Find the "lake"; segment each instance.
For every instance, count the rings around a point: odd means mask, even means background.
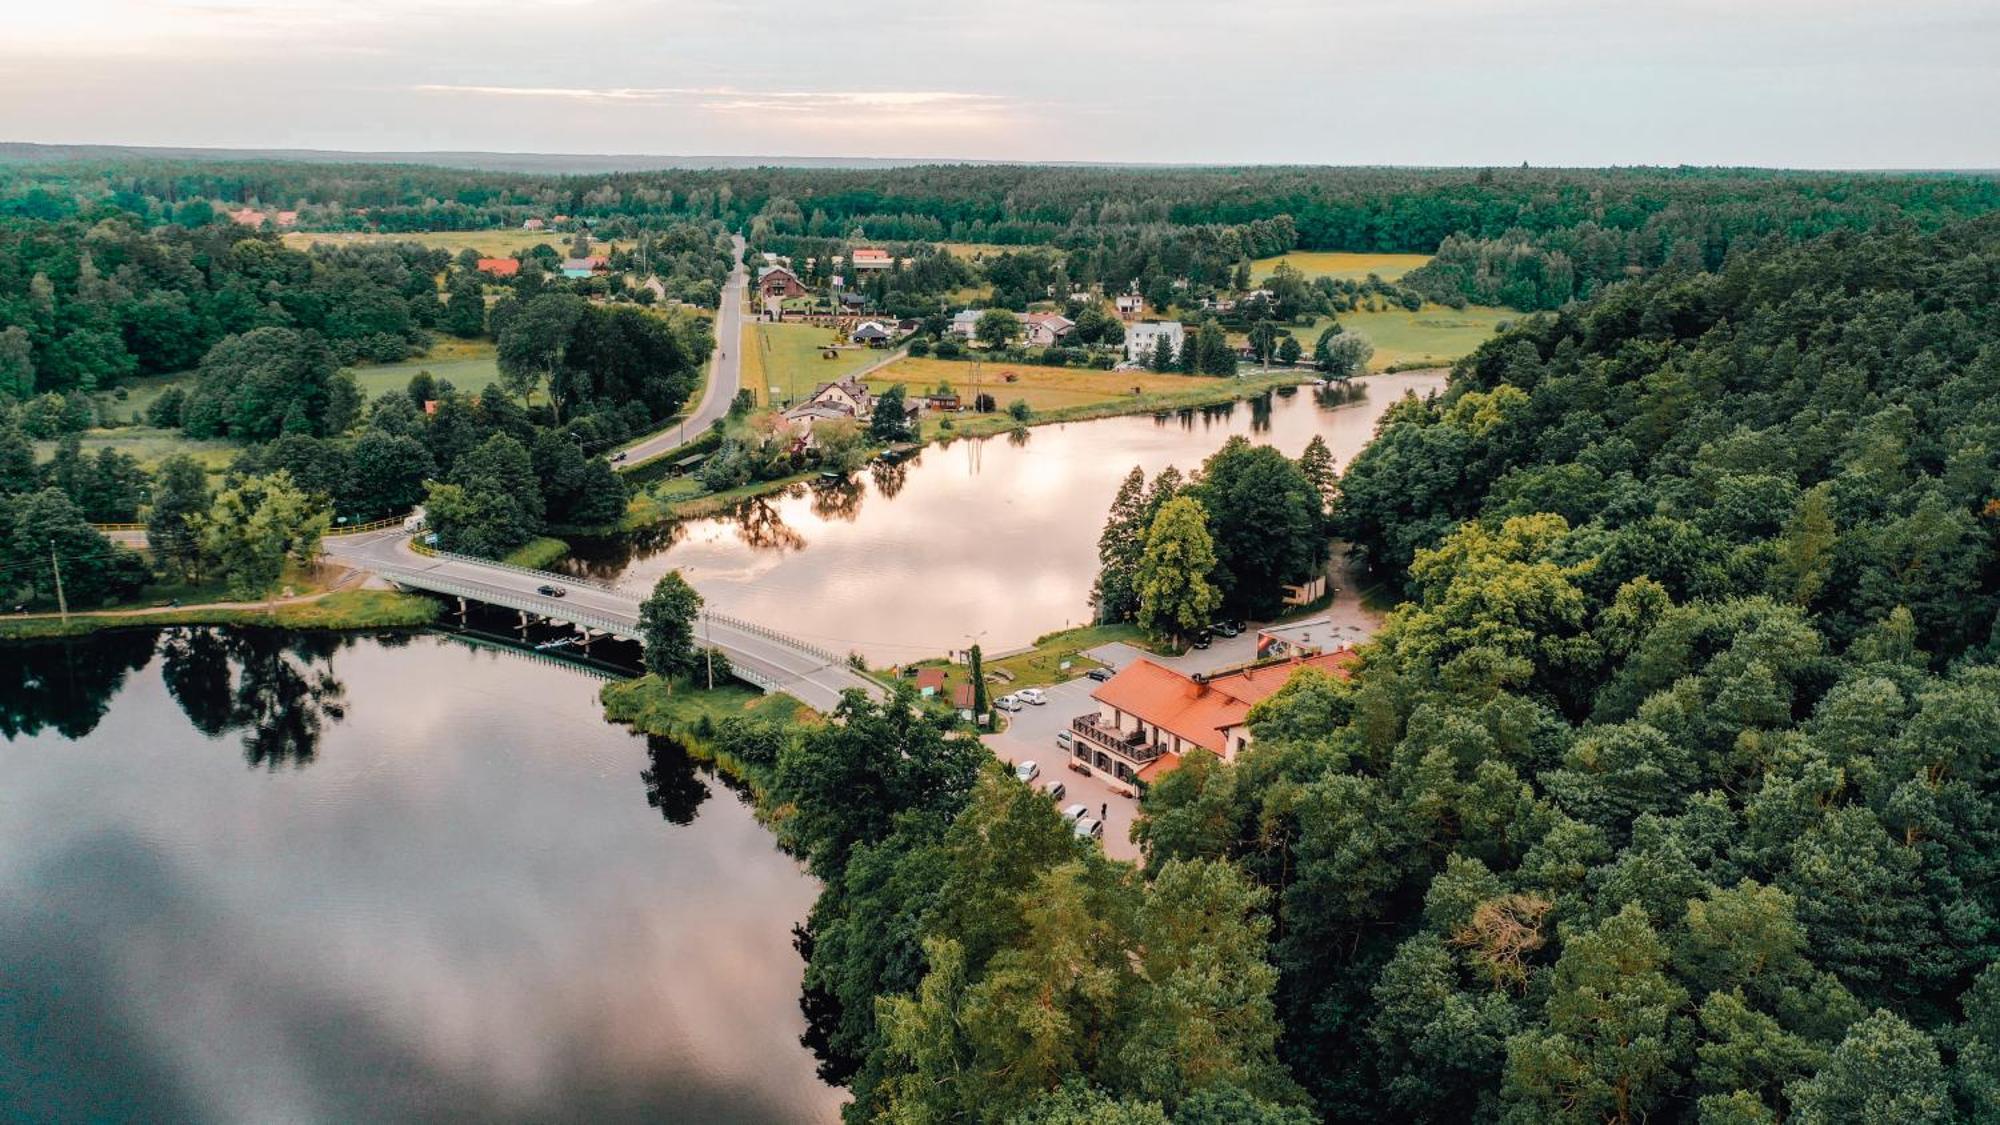
[[[1398,397],[1442,390],[1446,372],[1431,370],[1359,378],[1340,402],[1306,388],[1214,409],[1040,426],[1021,433],[932,446],[901,466],[872,466],[845,484],[797,485],[718,517],[679,521],[621,539],[578,542],[570,572],[612,578],[643,591],[676,567],[717,610],[780,629],[838,651],[859,651],[877,666],[941,655],[976,638],[990,654],[1026,645],[1045,632],[1090,622],[1089,594],[1097,571],[1096,544],[1111,500],[1124,476],[1137,465],[1150,477],[1170,464],[1188,472],[1236,433],[1296,457],[1316,434],[1324,437],[1342,469],[1373,436],[1376,420]]]
[[[818,890],[730,790],[692,765],[678,747],[605,723],[589,673],[433,634],[373,636],[180,629],[5,648],[0,661],[0,1100],[10,1120],[347,1121],[374,1120],[530,1120],[834,1121],[845,1093],[817,1079],[797,1001],[803,966],[790,941]]]

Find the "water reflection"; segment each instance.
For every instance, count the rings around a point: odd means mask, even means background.
[[[699,807],[712,794],[697,772],[695,764],[682,743],[656,736],[648,738],[648,767],[641,772],[648,805],[657,810],[668,823],[683,826],[693,823]]]
[[[5,649],[9,728],[38,727],[0,742],[0,1076],[11,1118],[61,1120],[367,1121],[371,1120],[817,1122],[834,1120],[842,1094],[817,1080],[797,1005],[801,971],[787,929],[809,911],[816,888],[736,799],[718,799],[680,749],[604,724],[595,679],[508,653],[427,636],[352,640],[188,630]],[[248,727],[265,763],[317,742],[311,770],[248,770],[220,737]],[[24,710],[26,668],[78,710]],[[275,714],[296,705],[320,714],[304,724]]]
[[[858,514],[866,491],[859,481],[849,478],[842,478],[838,480],[823,480],[811,486],[812,503],[811,510],[815,517],[826,520],[839,520],[852,521]]]
[[[130,673],[146,665],[153,655],[155,634],[152,630],[112,631],[84,643],[67,640],[16,643],[0,648],[0,734],[10,739],[51,729],[72,740],[89,735],[103,718],[111,698],[121,689]]]
[[[990,652],[1028,644],[1041,633],[1089,621],[1098,537],[1106,509],[1120,481],[1136,464],[1150,477],[1171,464],[1190,471],[1229,437],[1240,433],[1296,457],[1315,435],[1322,436],[1342,467],[1367,443],[1382,412],[1406,392],[1422,394],[1443,388],[1441,371],[1371,377],[1307,394],[1273,395],[1206,408],[1035,427],[1023,438],[961,439],[896,465],[873,465],[836,498],[802,485],[717,517],[690,520],[627,542],[579,542],[571,568],[646,590],[669,568],[680,568],[718,611],[773,624],[839,651],[857,650],[880,664],[897,663],[963,646],[965,632],[981,633]]]

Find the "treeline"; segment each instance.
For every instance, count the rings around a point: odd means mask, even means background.
[[[1934,234],[1843,235],[1736,256],[1719,272],[1657,278],[1516,326],[1461,364],[1441,401],[1399,403],[1341,479],[1335,528],[1407,595],[1350,681],[1306,674],[1254,714],[1256,741],[1232,769],[1198,755],[1146,793],[1139,833],[1153,874],[1176,862],[1233,862],[1266,892],[1283,1059],[1329,1120],[1805,1122],[1992,1120],[2000,1110],[2000,880],[1996,880],[2000,674],[1994,628],[2000,585],[2000,223],[1988,220]]]

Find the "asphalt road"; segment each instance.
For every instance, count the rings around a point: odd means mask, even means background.
[[[702,398],[692,413],[623,450],[624,460],[616,463],[617,469],[629,468],[659,456],[700,435],[712,422],[725,416],[741,385],[740,359],[742,314],[749,277],[744,258],[746,243],[739,234],[733,237],[735,264],[722,293],[715,323],[716,352],[711,357],[709,378]]]
[[[564,619],[595,617],[625,635],[636,635],[641,597],[616,586],[585,582],[565,576],[499,566],[477,560],[417,554],[403,533],[393,532],[326,539],[323,548],[327,556],[355,568],[373,572],[409,585],[464,596],[503,606],[524,602],[531,612]],[[701,636],[737,665],[821,712],[831,712],[847,689],[860,689],[874,699],[885,696],[880,685],[848,668],[843,661],[809,651],[798,642],[723,619],[706,616],[698,627]],[[536,590],[545,583],[562,586],[567,593],[559,602],[541,597]]]

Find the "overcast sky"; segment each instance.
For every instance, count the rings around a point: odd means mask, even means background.
[[[2000,4],[1990,0],[1364,0],[925,0],[206,0],[0,0],[0,140],[198,146],[732,155],[868,156],[1090,161],[1489,164],[1701,163],[1823,167],[2000,167]]]

